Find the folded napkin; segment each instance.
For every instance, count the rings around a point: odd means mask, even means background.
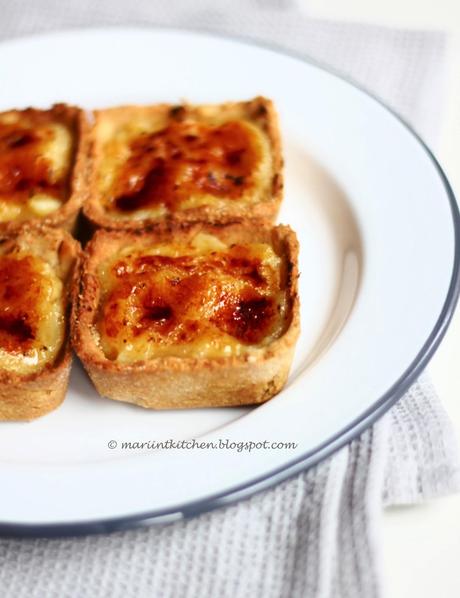
[[[7,598],[39,598],[160,597],[296,598],[376,598],[382,596],[382,575],[380,558],[382,505],[412,503],[460,490],[460,467],[453,429],[427,377],[423,376],[385,417],[349,445],[319,465],[267,491],[219,510],[172,524],[73,539],[37,540],[0,539],[0,595]],[[154,24],[199,28],[261,39],[330,65],[357,80],[403,114],[432,145],[436,143],[442,109],[446,40],[442,33],[393,30],[377,27],[308,20],[290,0],[233,0],[231,11],[213,0],[196,0],[192,3],[139,0],[127,4],[119,0],[66,2],[62,0],[23,1],[3,0],[0,39],[51,29],[112,24]]]

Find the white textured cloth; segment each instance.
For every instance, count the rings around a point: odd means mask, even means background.
[[[460,490],[460,469],[455,437],[447,417],[427,378],[423,376],[387,415],[355,441],[318,466],[252,498],[192,519],[167,525],[74,539],[32,540],[0,539],[0,596],[19,598],[182,597],[275,598],[377,598],[383,596],[379,554],[382,505],[411,503]],[[214,1],[166,2],[112,0],[68,2],[61,0],[24,1],[4,0],[1,5],[0,39],[54,28],[119,24],[159,24],[215,30],[263,39],[327,63],[357,79],[403,114],[431,143],[435,144],[441,116],[446,39],[441,33],[396,31],[377,27],[311,21],[296,10],[295,3],[288,0],[233,0],[230,12]]]

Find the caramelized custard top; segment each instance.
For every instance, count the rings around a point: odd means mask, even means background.
[[[64,341],[65,327],[63,283],[54,271],[47,259],[30,254],[17,246],[10,252],[0,255],[0,369],[21,374],[27,374],[39,371],[47,364],[53,362],[58,354]]]
[[[24,353],[32,347],[36,338],[39,316],[37,309],[38,302],[43,293],[43,278],[31,256],[26,256],[18,259],[10,256],[0,256],[0,347],[8,352]]]
[[[118,259],[107,271],[107,291],[101,307],[99,325],[103,349],[109,358],[128,361],[142,359],[163,354],[208,356],[240,353],[242,346],[263,344],[281,333],[284,325],[285,294],[281,286],[281,260],[269,245],[262,244],[233,245],[209,252],[171,255],[130,253],[122,259]]]
[[[216,126],[196,122],[184,121],[170,123],[165,129],[152,133],[145,133],[133,139],[130,143],[130,156],[120,169],[112,194],[111,208],[119,212],[130,212],[162,205],[172,212],[176,211],[183,202],[194,196],[209,196],[228,199],[240,199],[254,184],[253,176],[254,170],[261,158],[260,141],[257,134],[249,124],[242,121],[232,121]]]
[[[0,118],[0,198],[16,202],[25,202],[34,195],[41,194],[62,200],[65,198],[68,181],[68,172],[56,174],[51,157],[43,150],[45,146],[53,142],[57,134],[55,127],[56,122],[52,112],[29,109],[20,113],[19,119],[8,119]]]

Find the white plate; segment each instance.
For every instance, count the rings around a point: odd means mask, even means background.
[[[113,29],[69,32],[8,42],[0,46],[0,109],[65,101],[90,108],[122,103],[179,102],[183,97],[193,102],[237,100],[262,94],[274,99],[280,114],[286,161],[286,194],[279,221],[290,223],[298,233],[301,249],[302,333],[288,385],[278,397],[255,409],[226,409],[155,412],[99,398],[79,365],[75,362],[68,397],[59,410],[35,422],[0,425],[1,532],[46,534],[106,530],[134,523],[174,519],[223,504],[280,480],[328,455],[383,413],[404,391],[430,359],[448,324],[458,292],[458,213],[450,187],[431,153],[395,115],[363,91],[315,65],[266,48],[200,34],[166,30]],[[120,443],[199,438],[205,440],[295,442],[296,449],[261,449],[123,450]],[[118,442],[118,449],[107,448],[110,440]]]

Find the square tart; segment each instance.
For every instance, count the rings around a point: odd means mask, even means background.
[[[31,420],[56,408],[64,399],[68,385],[71,363],[71,351],[69,339],[69,324],[71,289],[76,282],[80,252],[80,244],[62,229],[25,225],[15,233],[0,236],[0,420]]]
[[[277,394],[286,382],[299,332],[298,265],[298,245],[295,233],[287,226],[255,226],[236,224],[223,227],[202,224],[180,229],[130,233],[118,231],[98,231],[88,246],[73,304],[71,331],[73,346],[101,396],[155,409],[230,406],[262,403]]]
[[[187,224],[201,222],[224,224],[253,220],[273,223],[280,207],[283,186],[281,149],[277,115],[272,101],[259,97],[249,101],[207,105],[178,105],[162,104],[147,106],[125,106],[94,111],[94,122],[89,134],[89,165],[84,207],[84,213],[95,227],[117,230],[141,230],[166,223]]]
[[[61,104],[57,104],[46,110],[32,108],[0,112],[0,233],[15,230],[25,223],[64,228],[70,232],[74,230],[83,199],[81,194],[86,160],[86,151],[84,145],[87,122],[84,112],[76,107]]]

